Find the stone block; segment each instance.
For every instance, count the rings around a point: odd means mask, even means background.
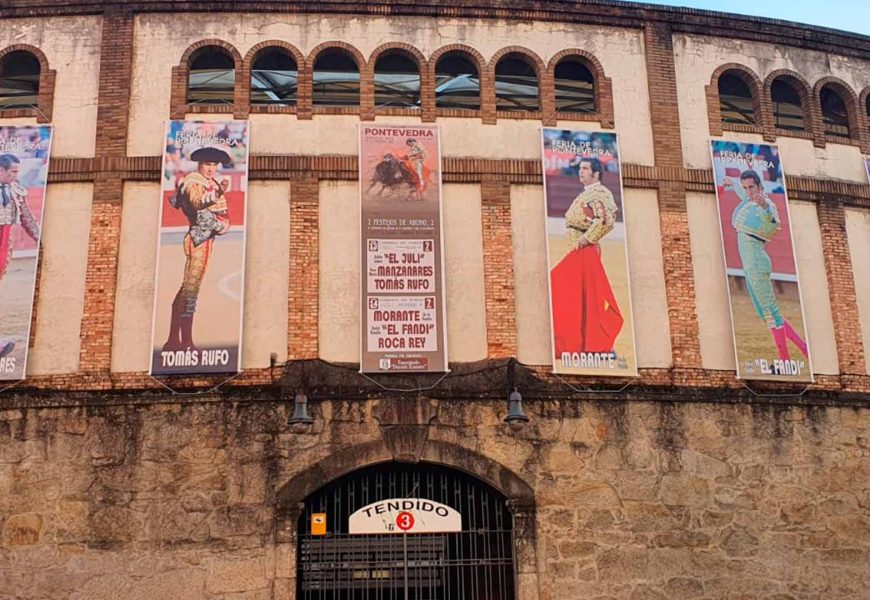
[[[202,569],[190,568],[157,573],[150,577],[137,580],[130,588],[128,600],[166,600],[175,599],[196,600],[204,598],[204,590],[205,574]]]
[[[219,594],[233,592],[248,592],[267,588],[269,584],[266,575],[265,561],[262,557],[235,560],[219,559],[210,559],[206,561],[206,588],[208,592]]]
[[[78,589],[73,591],[69,596],[70,600],[104,600],[112,598],[127,598],[130,592],[131,586],[131,581],[125,576],[118,574],[109,574],[95,577],[89,580]]]
[[[711,497],[710,485],[708,480],[701,478],[688,476],[681,473],[664,475],[661,480],[659,493],[661,501],[667,505],[706,506],[710,503]]]
[[[39,514],[31,513],[22,513],[9,516],[3,524],[3,534],[2,536],[3,544],[10,547],[17,546],[27,546],[39,543],[41,537],[43,532],[43,518]]]
[[[690,600],[694,598],[700,598],[704,596],[704,589],[702,583],[696,579],[688,578],[671,578],[666,583],[664,587],[664,591],[668,598],[678,598],[681,600]]]
[[[746,530],[738,527],[730,527],[725,530],[720,546],[729,556],[740,557],[747,557],[754,556],[758,551],[758,538]]]
[[[275,577],[281,579],[288,579],[296,577],[296,549],[295,544],[283,543],[275,545]]]

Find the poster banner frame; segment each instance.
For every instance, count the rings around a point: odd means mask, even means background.
[[[358,123],[358,156],[360,263],[360,353],[359,372],[365,374],[391,374],[406,375],[416,373],[446,373],[450,371],[449,366],[446,290],[443,184],[443,173],[441,127],[436,124],[395,124],[379,123]],[[437,210],[438,226],[433,233],[438,236],[432,251],[436,254],[434,280],[435,290],[433,294],[438,304],[435,319],[435,340],[438,349],[433,353],[440,359],[434,368],[427,356],[427,369],[400,369],[380,368],[384,360],[392,361],[392,357],[384,357],[385,354],[420,354],[421,352],[368,351],[369,322],[368,317],[368,295],[367,288],[369,276],[368,243],[372,236],[368,236],[365,223],[366,207],[366,185],[369,180],[365,172],[367,164],[364,139],[365,129],[373,127],[388,130],[402,131],[407,130],[429,130],[434,132],[436,151],[437,177],[432,178],[427,186],[437,185]],[[419,241],[424,239],[420,234],[416,236],[396,239],[415,240]],[[379,368],[366,367],[376,360]],[[402,136],[399,141],[410,136]],[[375,360],[370,356],[379,356]]]
[[[149,375],[156,376],[227,374],[238,373],[242,371],[246,270],[247,236],[249,221],[248,213],[250,173],[251,120],[230,119],[219,121],[208,121],[181,119],[170,119],[165,121],[162,141],[163,151],[161,165],[160,190],[156,260],[154,282],[151,335],[149,339]],[[238,174],[242,186],[239,190],[243,195],[241,214],[242,223],[241,232],[239,264],[240,281],[238,307],[238,334],[235,342],[235,366],[231,363],[222,368],[203,370],[201,364],[164,370],[155,372],[155,357],[162,352],[156,349],[163,346],[157,338],[158,330],[158,314],[161,271],[160,267],[164,230],[164,217],[167,206],[165,195],[168,190],[164,189],[168,158],[166,142],[169,138],[173,125],[178,123],[212,127],[236,125],[244,124],[244,170],[234,168],[229,171],[229,175]],[[233,212],[228,200],[228,211],[229,233],[239,230],[239,226],[232,223],[229,214]],[[222,180],[226,178],[227,172],[218,172]],[[207,269],[202,279],[209,277]],[[200,356],[203,351],[208,349],[199,348]],[[197,171],[187,171],[186,176]],[[215,257],[209,256],[208,260],[213,261]],[[197,149],[195,143],[191,152]],[[187,160],[191,160],[189,152]],[[235,191],[231,189],[227,193]]]
[[[43,132],[47,132],[47,144],[44,149],[45,157],[31,157],[44,159],[39,167],[41,186],[25,186],[19,183],[25,190],[40,189],[41,204],[38,217],[33,216],[38,228],[38,235],[34,241],[35,247],[32,251],[34,256],[29,293],[27,297],[29,301],[27,305],[25,326],[18,330],[23,334],[13,336],[22,340],[21,344],[23,351],[19,367],[15,356],[6,355],[0,358],[0,381],[20,381],[26,378],[30,344],[37,277],[42,256],[42,233],[44,229],[49,175],[51,159],[51,149],[54,138],[54,124],[14,124],[16,125],[0,125],[0,131],[8,130],[35,129],[39,131],[40,147]],[[0,154],[11,154],[21,161],[30,158],[19,156],[4,144],[0,150]],[[23,201],[32,216],[32,209],[27,202],[35,199],[26,197]],[[4,331],[0,338],[0,343],[11,342]],[[7,263],[6,272],[0,281],[0,286],[9,276]],[[15,231],[10,231],[10,238],[14,235]],[[14,256],[10,254],[9,261],[13,260]],[[11,252],[16,253],[13,245]],[[11,238],[8,243],[14,243]],[[14,352],[14,347],[9,353]],[[7,373],[7,368],[12,370]]]
[[[787,382],[805,384],[815,383],[812,361],[812,350],[806,316],[806,310],[800,283],[801,279],[793,235],[794,223],[790,211],[786,170],[780,149],[777,144],[738,141],[710,138],[709,148],[711,159],[711,167],[717,216],[723,260],[722,264],[726,290],[728,294],[729,314],[732,332],[732,343],[734,354],[736,379],[750,381]],[[728,258],[725,240],[725,225],[722,219],[722,209],[717,176],[716,144],[731,144],[743,148],[750,146],[766,147],[775,149],[783,192],[783,204],[789,229],[789,247],[794,267],[796,285],[802,325],[803,340],[807,347],[806,366],[808,378],[800,378],[786,374],[764,374],[760,376],[747,375],[741,367],[737,328],[734,316],[734,303],[728,271]]]
[[[547,284],[550,332],[550,353],[552,364],[552,373],[560,375],[576,375],[598,377],[636,377],[638,373],[638,361],[634,314],[631,289],[631,275],[628,244],[627,205],[624,190],[623,158],[619,146],[619,135],[614,131],[601,130],[569,129],[562,127],[541,127],[540,132],[542,171],[542,181],[544,196],[543,208],[545,247],[547,263]],[[556,355],[556,330],[554,316],[552,271],[559,263],[551,264],[551,248],[549,226],[549,215],[550,199],[548,189],[546,131],[569,132],[573,135],[586,133],[592,137],[603,135],[612,136],[618,165],[619,188],[624,236],[621,242],[625,268],[626,306],[621,312],[628,314],[628,334],[632,353],[630,366],[614,372],[615,367],[563,367]],[[615,336],[614,345],[621,336],[626,335],[624,320],[620,332]],[[589,354],[611,354],[597,352]]]

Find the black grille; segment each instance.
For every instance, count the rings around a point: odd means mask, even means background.
[[[486,484],[462,473],[437,466],[388,463],[359,471],[329,484],[307,499],[299,524],[297,597],[301,600],[474,600],[513,600],[515,596],[512,519],[504,496]],[[422,498],[446,504],[462,514],[462,532],[437,534],[351,535],[347,531],[349,515],[359,508],[380,500],[405,497]],[[311,513],[327,513],[327,536],[310,536]]]

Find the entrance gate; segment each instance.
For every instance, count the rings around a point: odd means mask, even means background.
[[[423,464],[386,463],[357,471],[327,485],[307,498],[298,524],[300,533],[297,551],[297,599],[303,600],[514,600],[516,596],[513,527],[513,519],[506,505],[506,498],[492,487],[466,474],[439,466]],[[352,535],[348,531],[348,517],[359,509],[375,502],[398,498],[419,498],[447,505],[462,514],[462,531],[450,533]],[[312,514],[326,513],[326,535],[311,535]]]

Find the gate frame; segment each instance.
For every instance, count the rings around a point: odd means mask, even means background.
[[[507,505],[513,517],[514,555],[516,574],[517,600],[536,600],[538,596],[536,524],[536,513],[534,492],[531,486],[512,470],[489,458],[470,449],[446,442],[427,439],[414,457],[404,453],[398,454],[381,439],[348,448],[325,457],[285,482],[277,491],[275,509],[275,586],[273,598],[288,599],[295,598],[297,569],[297,526],[306,498],[327,484],[354,471],[385,462],[427,463],[461,471],[484,482],[497,490],[507,498]]]

